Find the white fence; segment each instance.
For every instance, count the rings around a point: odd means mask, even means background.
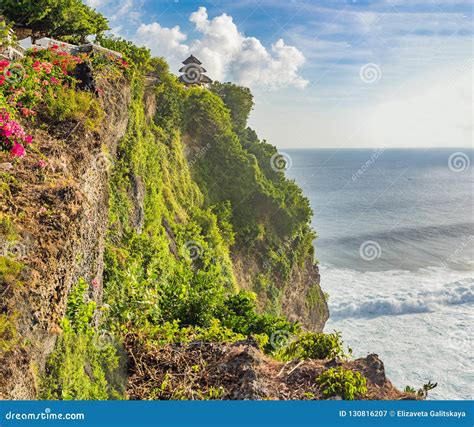
[[[49,38],[43,38],[36,41],[33,47],[50,48],[54,46],[58,46],[58,50],[66,51],[72,54],[84,53],[97,52],[104,54],[113,56],[117,58],[122,58],[122,54],[93,43],[88,43],[80,45],[75,45],[66,43],[56,40]]]
[[[7,59],[13,60],[18,59],[24,57],[25,50],[21,46],[16,43],[11,43],[14,38],[14,33],[12,29],[10,29],[8,34],[6,38],[6,42],[5,45],[0,45],[0,57]]]
[[[122,54],[93,43],[87,43],[79,46],[44,37],[35,41],[35,42],[32,46],[33,48],[46,49],[51,48],[54,46],[58,46],[58,50],[73,54],[97,52],[103,54],[112,56],[118,58],[123,58]],[[0,57],[11,60],[23,58],[26,50],[17,43],[10,44],[13,37],[13,30],[10,30],[10,34],[7,38],[6,46],[0,46]]]

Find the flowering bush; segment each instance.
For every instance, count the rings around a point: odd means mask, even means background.
[[[33,50],[24,58],[18,62],[12,63],[5,61],[0,61],[0,73],[3,73],[3,80],[0,76],[0,81],[1,89],[4,93],[8,103],[19,111],[23,116],[28,117],[36,115],[35,108],[44,101],[46,96],[54,98],[60,86],[64,85],[69,86],[74,84],[74,80],[72,74],[77,64],[82,62],[83,59],[60,50],[58,46],[54,46],[50,49],[46,50]]]
[[[0,149],[3,151],[9,151],[13,157],[23,157],[25,154],[25,146],[32,143],[32,137],[26,133],[22,126],[16,121],[11,118],[10,114],[6,110],[0,111]]]
[[[99,71],[105,68],[114,69],[117,73],[128,68],[128,63],[121,59],[105,54],[94,54],[90,56],[85,54],[73,55],[65,50],[62,45],[54,45],[48,49],[31,49],[26,56],[19,61],[11,62],[7,60],[0,60],[0,150],[10,152],[13,156],[20,157],[25,156],[25,148],[30,144],[32,139],[24,130],[18,121],[20,118],[32,120],[40,113],[43,118],[48,117],[57,120],[81,120],[87,128],[94,130],[97,126],[97,122],[103,118],[103,112],[95,96],[88,92],[76,92],[76,81],[74,77],[74,72],[78,64],[90,59],[95,70]]]

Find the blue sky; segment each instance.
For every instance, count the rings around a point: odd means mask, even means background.
[[[256,106],[251,117],[251,124],[263,138],[280,147],[404,147],[469,146],[472,142],[472,125],[473,8],[469,1],[461,0],[432,1],[428,0],[346,0],[324,1],[293,0],[231,1],[223,0],[201,1],[174,0],[166,1],[136,0],[86,0],[109,18],[113,32],[150,47],[154,55],[167,57],[173,71],[177,70],[182,59],[192,52],[202,60],[211,78],[250,86],[255,94]]]

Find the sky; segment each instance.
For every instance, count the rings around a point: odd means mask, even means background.
[[[280,148],[325,148],[472,147],[473,121],[473,5],[468,0],[333,0],[329,1],[291,0],[216,0],[204,1],[168,0],[84,0],[108,18],[113,33],[150,48],[153,54],[167,58],[172,71],[177,73],[181,62],[191,53],[200,59],[212,79],[232,82],[250,87],[255,96],[255,105],[249,123],[261,137]]]

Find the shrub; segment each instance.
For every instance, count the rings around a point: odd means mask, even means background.
[[[87,59],[87,55],[83,54],[76,56],[64,51],[60,45],[53,45],[50,49],[30,50],[26,56],[19,61],[11,62],[7,60],[0,61],[0,151],[9,151],[13,157],[22,157],[25,153],[25,149],[32,141],[32,137],[28,135],[18,120],[20,117],[34,121],[36,115],[48,116],[58,121],[75,120],[83,123],[88,130],[96,130],[105,117],[98,100],[90,92],[75,91],[76,81],[72,76],[77,65]],[[105,71],[109,72],[109,77],[121,75],[122,71],[128,67],[127,63],[119,59],[101,54],[94,54],[90,59],[95,70],[103,75]]]
[[[151,54],[149,49],[145,47],[139,47],[130,41],[121,38],[116,36],[109,36],[99,35],[97,38],[97,42],[103,47],[120,53],[124,56],[125,60],[130,62],[133,65],[140,66],[144,72],[147,71],[147,66],[151,59]]]
[[[5,353],[13,349],[17,341],[17,332],[15,327],[9,318],[4,314],[0,314],[0,356]]]
[[[173,129],[179,129],[182,125],[184,111],[185,105],[186,93],[183,87],[176,79],[168,78],[155,88],[157,106],[155,114],[155,121],[157,125],[171,133],[173,132]]]
[[[309,359],[332,359],[338,357],[343,358],[347,356],[344,351],[340,332],[335,332],[331,334],[317,333],[309,332],[301,335],[295,340],[281,350],[277,356],[280,360],[286,360],[298,359],[302,360]],[[349,354],[351,353],[351,349],[348,350]]]
[[[182,327],[178,320],[171,322],[165,322],[162,324],[154,326],[148,325],[143,328],[134,329],[140,339],[158,346],[174,343],[188,343],[196,341],[213,342],[230,343],[238,341],[245,340],[246,336],[236,333],[230,329],[223,326],[218,319],[212,319],[209,327],[190,326]]]
[[[211,91],[217,94],[224,102],[227,108],[229,108],[234,126],[235,130],[243,130],[246,126],[249,115],[254,105],[253,96],[249,88],[236,85],[229,82],[225,83],[215,82],[211,86]]]
[[[9,256],[0,256],[0,291],[2,291],[9,285],[18,283],[18,279],[23,267],[23,265],[18,262],[14,259]]]
[[[256,296],[253,292],[240,291],[239,293],[228,297],[225,301],[222,309],[217,315],[221,320],[222,324],[235,332],[248,336],[255,336],[259,343],[263,344],[264,349],[267,353],[278,349],[288,338],[300,331],[300,325],[294,322],[290,322],[283,317],[269,314],[261,314],[257,313],[256,304]],[[283,340],[279,339],[282,337],[286,338]],[[263,336],[262,335],[266,336],[266,340]]]
[[[332,368],[325,371],[316,378],[316,382],[322,390],[322,394],[324,399],[334,396],[340,396],[345,400],[353,400],[366,394],[367,393],[366,378],[356,371],[347,370],[341,367],[336,368]]]
[[[70,292],[65,318],[62,323],[63,333],[58,339],[55,349],[48,359],[45,372],[40,381],[40,398],[45,399],[74,400],[102,400],[112,398],[120,398],[122,394],[121,385],[112,385],[109,379],[114,376],[118,367],[118,359],[116,348],[95,329],[92,324],[96,306],[93,301],[86,301],[85,297],[89,286],[83,279]]]
[[[424,384],[422,387],[417,390],[410,386],[406,386],[404,390],[405,393],[417,396],[421,398],[427,398],[428,394],[428,392],[437,387],[437,383],[432,383],[430,380],[429,382]]]
[[[103,121],[105,115],[103,110],[100,105],[99,101],[89,92],[81,91],[77,91],[73,88],[61,87],[58,91],[48,92],[45,112],[53,119],[61,121],[73,120],[77,122],[83,123],[87,130],[97,130],[99,126]]]

